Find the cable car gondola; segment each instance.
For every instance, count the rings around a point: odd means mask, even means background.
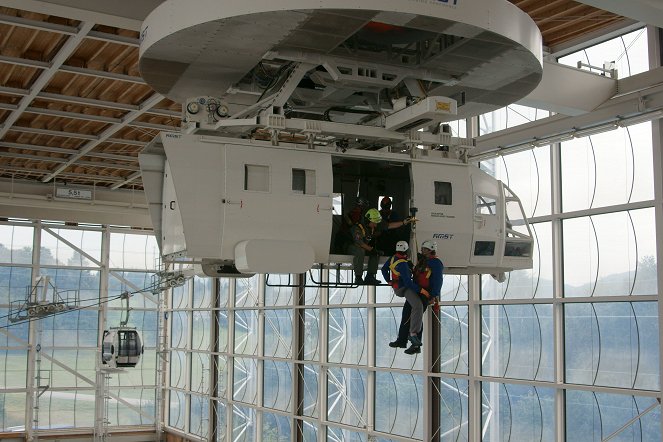
[[[120,321],[120,327],[114,327],[104,331],[102,343],[102,364],[107,368],[134,368],[139,362],[144,350],[139,332],[133,327],[127,327],[129,316],[129,293],[126,292],[121,294],[121,299],[127,301],[126,308],[126,319]]]
[[[140,335],[135,328],[119,327],[104,331],[102,354],[102,363],[109,368],[133,368],[138,364],[143,353],[143,348]]]

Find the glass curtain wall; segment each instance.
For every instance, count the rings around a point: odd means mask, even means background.
[[[168,427],[192,438],[234,441],[415,441],[428,440],[543,441],[660,440],[659,340],[651,127],[646,123],[613,132],[522,152],[481,163],[482,168],[505,182],[520,198],[532,224],[535,244],[533,269],[511,272],[502,284],[489,277],[445,276],[440,312],[426,314],[424,342],[436,342],[419,355],[409,356],[386,345],[396,337],[403,302],[386,287],[350,288],[338,285],[352,276],[333,268],[302,275],[258,275],[244,279],[195,279],[170,294],[168,307],[170,359],[167,416]],[[647,48],[644,31],[638,31],[565,58],[562,62],[601,65],[604,60],[615,60],[621,77],[640,71]],[[548,112],[516,105],[479,117],[481,135],[550,116]],[[433,323],[439,324],[439,338],[433,341]],[[451,129],[460,133],[465,127],[457,124]]]
[[[96,371],[100,359],[99,344],[103,330],[119,325],[124,309],[117,298],[123,292],[137,293],[129,300],[132,309],[128,324],[141,332],[146,352],[137,367],[113,374],[108,381],[107,419],[111,428],[139,425],[154,429],[156,380],[155,376],[156,308],[150,288],[158,254],[156,243],[152,235],[98,226],[70,226],[63,223],[17,221],[0,222],[0,341],[0,423],[4,432],[25,432],[25,422],[35,422],[34,428],[46,433],[53,430],[91,432],[101,415],[95,415],[95,398],[100,387]],[[31,292],[37,291],[39,300],[62,305],[61,309],[40,319],[33,319],[25,304]]]
[[[533,228],[536,245],[533,270],[512,272],[502,285],[485,276],[481,278],[481,319],[483,331],[492,338],[482,343],[481,375],[497,378],[482,382],[484,413],[482,423],[484,440],[554,440],[556,430],[568,441],[635,440],[660,440],[659,328],[651,123],[645,123],[483,162],[481,167],[509,185],[522,199]],[[614,61],[621,78],[648,70],[646,30],[639,30],[558,60],[575,67],[578,62],[601,67],[605,61]],[[505,128],[501,119],[481,117],[482,134]],[[528,114],[507,108],[501,114]],[[530,109],[529,116],[539,113]]]

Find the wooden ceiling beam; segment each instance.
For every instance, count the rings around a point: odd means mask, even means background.
[[[585,23],[591,23],[591,20],[595,17],[599,17],[607,13],[604,11],[599,10],[595,10],[589,13],[561,23],[552,24],[549,26],[545,26],[541,27],[542,34],[553,33],[558,30],[568,28],[573,30],[574,28],[578,29],[578,25]],[[601,24],[609,18],[607,16],[605,19],[599,20],[596,22]],[[584,29],[589,26],[584,26],[580,29]]]
[[[579,4],[571,8],[557,9],[559,10],[551,11],[545,14],[545,18],[537,19],[535,20],[538,26],[540,27],[550,22],[563,21],[569,17],[580,16],[583,10],[589,8],[585,5]]]
[[[0,141],[0,147],[34,151],[38,151],[68,155],[74,155],[80,151],[76,149],[69,149],[57,147],[37,145],[31,144]],[[85,156],[112,160],[115,161],[125,161],[129,162],[133,161],[137,161],[137,157],[133,156],[113,154],[101,152],[92,151]]]
[[[98,140],[99,137],[94,135],[72,132],[61,131],[48,129],[31,127],[23,126],[12,126],[8,131],[13,131],[26,133],[30,133],[42,135],[61,137],[88,140]]]
[[[87,106],[87,105],[96,107],[112,109],[124,111],[133,111],[139,108],[137,105],[128,104],[96,99],[91,98],[68,95],[45,92],[40,92],[36,97],[42,99]]]
[[[70,172],[63,172],[59,174],[61,178],[71,178],[88,180],[88,182],[93,183],[96,181],[111,183],[123,182],[124,178],[115,176],[99,175],[94,175]],[[0,165],[0,172],[5,171],[9,172],[9,174],[17,174],[26,173],[37,174],[42,176],[48,174],[49,170],[20,167],[5,165]]]
[[[85,36],[93,27],[93,23],[82,22],[77,34],[70,36],[66,42],[51,62],[49,69],[44,70],[34,82],[30,86],[30,93],[21,99],[18,109],[12,112],[5,120],[3,125],[0,129],[0,139],[4,138],[8,131],[18,119],[23,112],[29,105],[39,92],[48,84],[59,68],[76,49]]]
[[[58,174],[62,172],[70,165],[74,163],[80,158],[84,156],[91,151],[97,146],[108,139],[122,128],[127,126],[142,115],[149,109],[158,104],[165,97],[155,92],[153,95],[142,103],[139,110],[130,112],[124,117],[122,122],[118,124],[112,125],[106,129],[99,135],[98,139],[90,142],[85,145],[78,154],[70,158],[67,163],[60,166],[46,177],[42,179],[43,182],[47,182],[55,178]]]
[[[28,19],[23,17],[12,16],[4,14],[0,14],[0,24],[56,33],[64,35],[75,35],[77,32],[77,27],[58,24],[44,21]],[[88,34],[86,38],[108,42],[138,48],[140,44],[140,40],[138,38],[92,30]]]
[[[566,0],[557,0],[553,1],[547,2],[542,2],[534,7],[527,10],[528,15],[530,15],[534,21],[538,24],[538,18],[550,11],[559,10],[564,10],[568,9],[571,4],[575,6],[577,3]]]
[[[127,82],[144,85],[147,83],[140,77],[124,74],[92,69],[64,65],[59,69],[62,72],[77,74],[105,79]]]
[[[66,162],[68,158],[60,157],[55,157],[43,155],[39,155],[11,152],[0,152],[0,158],[21,159],[49,163],[56,163],[60,164]],[[95,168],[112,169],[129,171],[133,172],[140,171],[139,166],[135,165],[120,164],[107,162],[83,160],[79,160],[76,164],[83,166],[91,167]]]
[[[79,32],[77,27],[64,25],[44,21],[28,19],[23,17],[13,16],[4,14],[0,14],[0,24],[4,24],[37,30],[52,32],[65,35],[75,35]]]
[[[545,0],[510,0],[510,1],[524,11],[527,12],[531,9],[536,7],[540,7],[540,5],[544,4],[548,4],[549,2]]]
[[[596,23],[591,26],[580,28],[570,29],[572,30],[564,29],[559,31],[559,32],[552,34],[548,37],[550,41],[550,46],[553,47],[590,33],[596,30],[602,29],[614,23],[617,23],[624,20],[624,17],[616,16],[612,19]]]

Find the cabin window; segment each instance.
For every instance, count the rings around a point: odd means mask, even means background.
[[[495,246],[495,241],[475,241],[474,256],[494,256]]]
[[[476,214],[489,215],[496,215],[496,206],[497,200],[492,197],[481,195],[476,195],[476,201],[475,210]]]
[[[244,190],[268,192],[270,190],[269,177],[269,166],[259,165],[252,165],[246,164],[245,169]]]
[[[532,244],[528,242],[520,241],[507,241],[505,245],[505,249],[504,256],[513,257],[531,257],[531,252]]]
[[[314,195],[316,192],[316,179],[315,170],[301,169],[292,169],[292,188],[293,192],[299,194]]]
[[[452,186],[450,182],[442,182],[434,181],[435,191],[435,204],[446,205],[452,205]]]
[[[334,215],[342,215],[343,199],[343,194],[338,193],[334,193],[333,196],[332,200],[333,212]]]

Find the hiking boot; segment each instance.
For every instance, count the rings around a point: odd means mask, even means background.
[[[407,346],[407,341],[403,341],[398,340],[394,341],[388,343],[389,347],[394,348],[406,348]]]
[[[364,281],[362,277],[360,276],[356,276],[354,282],[355,285],[364,285]]]
[[[417,354],[421,353],[421,347],[419,346],[411,345],[410,347],[405,350],[404,349],[404,353],[410,355]]]
[[[422,344],[422,342],[418,336],[414,335],[415,336],[409,336],[409,340],[412,344],[414,346],[420,347]]]
[[[381,283],[379,280],[378,281],[374,275],[367,275],[364,279],[364,283],[367,285],[381,285]]]

